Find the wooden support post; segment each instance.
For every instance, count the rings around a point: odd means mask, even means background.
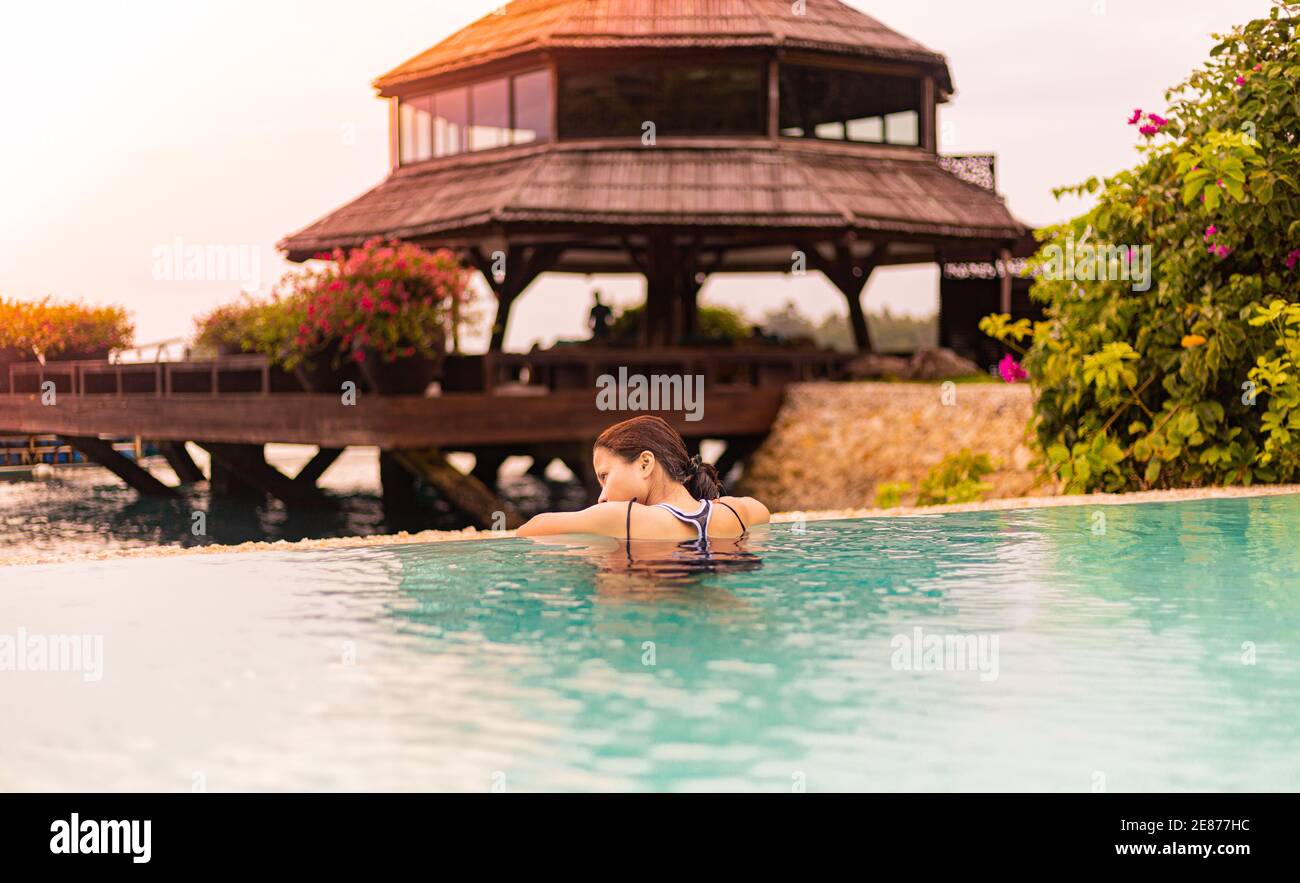
[[[739,436],[726,439],[726,447],[715,465],[720,479],[725,483],[728,476],[737,464],[744,462],[760,447],[766,436]]]
[[[167,441],[161,441],[156,443],[165,460],[175,473],[181,485],[190,485],[204,481],[205,477],[202,471],[193,460],[185,446],[185,442]]]
[[[522,524],[522,519],[514,509],[472,476],[462,473],[450,464],[437,448],[405,450],[391,452],[395,460],[412,474],[432,486],[441,497],[480,528],[492,528],[499,525],[503,516],[506,529],[512,529]]]
[[[565,247],[558,245],[541,245],[532,247],[518,246],[506,247],[504,274],[499,281],[493,272],[494,261],[477,248],[471,248],[466,251],[470,261],[482,274],[497,298],[497,311],[490,333],[489,352],[501,352],[508,327],[509,315],[514,302],[538,276],[554,265],[563,254]]]
[[[214,466],[230,473],[242,484],[275,497],[290,507],[337,509],[337,502],[322,493],[312,485],[300,484],[266,462],[262,446],[197,442],[210,454]]]
[[[499,471],[508,454],[505,450],[486,448],[478,448],[473,451],[475,458],[475,464],[470,474],[495,493],[498,491],[498,481]]]
[[[641,336],[644,346],[670,346],[677,343],[673,320],[675,280],[678,274],[671,234],[664,232],[656,232],[651,236],[647,273],[647,291]]]
[[[1012,281],[1010,264],[1012,255],[1008,249],[1004,248],[1000,252],[1000,268],[995,261],[995,270],[999,270],[1000,288],[1000,312],[1010,315],[1012,307]]]
[[[847,243],[840,242],[835,244],[836,258],[829,261],[814,244],[807,244],[800,247],[807,257],[810,267],[821,271],[846,297],[850,324],[858,351],[868,353],[873,351],[862,302],[862,295],[875,267],[874,260],[855,261]]]
[[[379,462],[382,504],[386,514],[392,514],[417,509],[419,497],[416,486],[416,477],[406,468],[393,451],[381,451]]]
[[[126,457],[116,451],[110,442],[94,437],[66,436],[69,444],[87,458],[108,469],[139,493],[148,496],[171,497],[177,496],[177,491],[173,488],[166,486],[137,462]]]
[[[327,469],[334,463],[343,452],[344,448],[319,448],[317,452],[299,471],[293,479],[296,483],[314,487]]]

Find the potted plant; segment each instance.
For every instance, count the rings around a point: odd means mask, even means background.
[[[0,298],[0,393],[10,393],[9,366],[16,363],[36,361],[36,355],[32,345],[31,332],[31,322],[33,314],[33,305]]]
[[[348,366],[361,371],[371,391],[388,395],[420,395],[440,375],[449,335],[470,297],[469,275],[450,251],[429,252],[411,244],[373,240],[346,255],[336,250],[331,267],[294,278],[292,294],[286,298],[299,322],[287,361],[297,365],[303,374],[342,371]]]
[[[112,351],[129,347],[133,341],[134,331],[133,325],[124,309],[116,306],[92,307],[77,303],[54,304],[42,302],[35,318],[34,345],[41,353],[45,362],[93,360],[107,359]]]

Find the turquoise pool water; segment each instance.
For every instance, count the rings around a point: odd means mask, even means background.
[[[333,552],[200,556],[7,568],[0,583],[0,634],[102,635],[102,678],[75,672],[0,671],[0,702],[9,725],[0,747],[0,789],[153,789],[756,790],[1300,790],[1300,496],[1014,511],[772,526],[754,532],[740,566],[666,580],[630,573],[618,543],[542,547],[519,539]]]

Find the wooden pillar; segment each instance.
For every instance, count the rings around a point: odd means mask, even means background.
[[[737,436],[726,439],[726,446],[715,465],[720,479],[725,483],[728,475],[734,469],[736,465],[745,461],[760,447],[766,436]]]
[[[1000,312],[1010,315],[1012,308],[1012,280],[1010,268],[1011,256],[1009,249],[1002,248],[999,255],[1001,266],[995,260],[995,269],[999,271],[1000,289]]]
[[[176,490],[163,484],[136,461],[130,459],[117,452],[109,441],[93,437],[65,436],[68,443],[87,458],[108,469],[139,493],[146,496],[173,497],[177,495]]]
[[[512,529],[522,524],[522,519],[511,506],[500,499],[473,476],[462,473],[450,464],[437,448],[391,451],[395,460],[410,472],[434,488],[440,496],[480,528],[495,528],[504,516],[504,527]]]
[[[508,326],[510,312],[514,302],[539,275],[556,264],[565,250],[565,246],[548,244],[536,246],[508,246],[505,250],[504,275],[499,281],[493,272],[495,262],[490,255],[485,255],[479,248],[472,248],[467,251],[469,259],[482,274],[497,298],[497,308],[491,331],[489,352],[498,352],[502,350]]]
[[[299,471],[295,476],[293,480],[298,483],[314,487],[325,472],[338,458],[343,452],[344,448],[319,448],[317,452]]]
[[[418,496],[415,477],[400,461],[394,451],[380,451],[379,462],[382,506],[386,514],[408,511],[418,507]]]
[[[496,493],[498,489],[498,479],[500,468],[509,454],[505,450],[494,448],[480,448],[473,451],[475,458],[475,464],[470,474],[486,487]]]
[[[161,441],[156,443],[161,454],[175,473],[181,485],[195,484],[206,480],[204,475],[187,451],[184,442],[168,441]]]
[[[651,237],[646,269],[647,293],[642,330],[642,344],[648,347],[669,346],[676,342],[673,322],[675,278],[678,274],[671,235],[666,232],[656,232]]]
[[[810,267],[821,271],[841,292],[846,298],[849,321],[857,350],[866,353],[873,352],[872,345],[862,303],[862,295],[875,267],[874,260],[855,260],[847,243],[835,244],[835,259],[827,259],[814,244],[803,245],[801,249],[806,254]]]
[[[241,493],[247,488],[253,488],[263,494],[270,494],[290,507],[334,509],[338,505],[333,499],[321,493],[314,485],[300,484],[266,462],[262,445],[253,445],[198,442],[209,453],[212,459],[214,473],[213,494],[225,493],[215,479],[218,469],[232,476],[243,487],[237,488]],[[221,484],[227,484],[229,480],[223,475]]]

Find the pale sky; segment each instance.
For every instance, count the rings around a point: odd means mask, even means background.
[[[207,2],[83,0],[79,2],[6,4],[0,58],[0,295],[29,299],[45,295],[124,305],[134,313],[139,343],[190,334],[193,316],[237,295],[242,276],[233,267],[225,282],[157,279],[156,256],[177,244],[238,246],[257,259],[259,288],[266,291],[286,266],[274,250],[275,242],[379,183],[388,170],[387,108],[370,85],[374,78],[498,6],[491,0],[228,0]],[[851,4],[948,57],[958,95],[940,110],[942,153],[992,152],[998,155],[999,188],[1015,214],[1034,226],[1076,214],[1080,204],[1055,202],[1050,189],[1132,165],[1137,133],[1125,123],[1134,108],[1164,110],[1163,93],[1204,60],[1216,33],[1268,11],[1269,0],[855,0]],[[581,335],[593,284],[627,303],[641,298],[640,278],[543,277],[514,308],[508,348],[525,348],[534,340]],[[753,318],[793,297],[812,318],[845,311],[842,298],[817,275],[795,279],[767,275],[710,280],[701,300],[741,308]],[[926,268],[877,272],[866,292],[867,309],[926,314],[937,304],[937,270]]]

